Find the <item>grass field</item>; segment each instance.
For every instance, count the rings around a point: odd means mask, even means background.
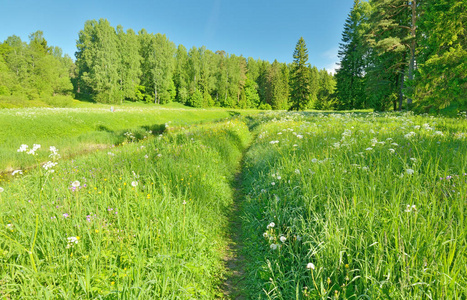
[[[250,256],[248,276],[253,294],[265,290],[259,298],[282,299],[464,299],[467,295],[467,244],[465,210],[467,206],[467,120],[387,114],[275,114],[264,118],[255,130],[258,137],[246,155],[244,175],[245,202],[244,239],[248,241],[245,253]]]
[[[44,149],[54,145],[59,149],[62,156],[71,156],[81,153],[120,144],[129,139],[124,133],[132,133],[133,139],[140,139],[152,135],[158,135],[167,127],[171,127],[224,119],[240,112],[218,109],[196,110],[179,105],[159,106],[137,105],[126,105],[115,107],[113,113],[110,105],[101,105],[81,104],[85,107],[71,108],[36,108],[6,109],[0,110],[0,170],[11,171],[24,168],[47,160],[47,156],[41,156],[41,151],[37,157],[27,159],[17,153],[18,145],[28,144],[31,148],[33,144],[40,144]]]
[[[345,113],[267,113],[251,116],[236,116],[220,122],[208,122],[230,115],[228,111],[177,110],[157,111],[164,127],[171,117],[180,119],[160,135],[140,133],[139,139],[124,135],[124,128],[142,126],[150,120],[135,107],[122,108],[122,119],[137,121],[127,123],[108,121],[110,131],[121,131],[123,145],[69,159],[59,158],[47,146],[55,146],[44,136],[37,156],[17,151],[23,142],[11,143],[10,150],[22,165],[45,157],[49,163],[0,182],[0,298],[19,299],[215,299],[223,297],[222,282],[230,272],[223,262],[224,250],[229,239],[229,213],[236,202],[240,208],[242,246],[242,268],[245,275],[243,297],[247,299],[465,299],[467,295],[467,234],[465,215],[467,199],[467,119],[419,116],[409,114]],[[45,129],[60,126],[61,122],[38,115]],[[234,180],[241,180],[242,192],[233,193]],[[96,119],[102,120],[113,113],[98,110]],[[57,118],[69,119],[75,112],[57,113]],[[22,135],[12,129],[10,135]],[[203,119],[204,124],[192,124]]]
[[[34,298],[95,299],[101,297],[132,299],[183,298],[212,299],[218,295],[222,276],[221,251],[226,223],[225,211],[232,202],[232,193],[229,183],[238,164],[243,149],[251,138],[248,129],[243,123],[231,121],[186,129],[108,151],[95,153],[68,161],[57,160],[57,165],[47,170],[40,168],[4,187],[1,194],[0,223],[0,297],[17,299]]]

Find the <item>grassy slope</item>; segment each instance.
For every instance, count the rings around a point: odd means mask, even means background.
[[[125,132],[132,132],[138,139],[151,134],[146,131],[152,130],[153,135],[159,134],[165,127],[166,122],[171,126],[177,126],[215,120],[224,119],[240,112],[231,110],[219,109],[198,109],[188,108],[178,104],[173,104],[161,106],[128,103],[121,106],[115,106],[115,112],[110,111],[111,105],[95,105],[80,102],[77,108],[25,108],[0,110],[0,170],[11,170],[26,167],[35,164],[36,160],[30,157],[26,159],[16,152],[21,144],[27,144],[30,148],[34,144],[39,144],[44,148],[51,146],[57,147],[62,155],[73,155],[84,151],[97,149],[119,144],[125,141]],[[44,156],[38,156],[37,160],[42,162],[48,159]]]
[[[101,297],[108,299],[212,299],[218,296],[220,281],[224,272],[219,249],[223,247],[226,230],[226,212],[232,201],[232,192],[230,184],[244,148],[250,138],[248,128],[242,123],[233,121],[201,125],[112,149],[110,154],[101,152],[83,156],[71,161],[59,160],[54,173],[46,175],[41,167],[9,184],[3,185],[4,192],[0,194],[0,296],[15,299],[36,298],[95,299]],[[72,182],[80,181],[80,187],[73,192]],[[69,237],[80,237],[77,243],[68,242]]]

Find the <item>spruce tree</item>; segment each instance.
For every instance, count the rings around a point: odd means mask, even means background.
[[[340,59],[340,66],[335,77],[337,83],[336,88],[336,92],[338,99],[338,109],[360,109],[366,107],[366,98],[364,77],[366,64],[365,57],[367,57],[368,48],[364,42],[365,27],[367,26],[367,19],[370,9],[370,4],[359,0],[355,0],[353,8],[348,17],[344,26],[344,30],[342,36],[342,42],[339,47],[338,55]]]
[[[301,37],[297,43],[293,56],[294,59],[292,67],[291,82],[291,101],[292,105],[288,110],[302,110],[306,109],[309,103],[310,89],[310,77],[309,70],[307,66],[308,56],[308,51],[303,37]]]

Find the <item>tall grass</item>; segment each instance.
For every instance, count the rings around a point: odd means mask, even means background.
[[[135,299],[212,299],[220,296],[218,288],[223,272],[220,250],[224,244],[227,209],[232,202],[231,180],[243,150],[250,138],[247,126],[237,121],[202,125],[167,133],[162,136],[80,157],[75,160],[58,160],[53,173],[43,167],[2,187],[0,213],[0,297],[8,299]],[[42,148],[36,151],[47,151]]]
[[[18,145],[25,144],[29,145],[40,144],[44,147],[54,146],[60,149],[63,156],[69,156],[88,151],[105,148],[122,143],[126,140],[125,132],[131,132],[133,136],[142,138],[151,135],[158,135],[166,126],[177,126],[228,118],[231,114],[225,110],[198,110],[178,108],[127,106],[115,107],[115,111],[111,112],[111,106],[99,106],[95,108],[36,108],[6,109],[0,110],[0,166],[0,170],[13,170],[27,167],[35,164],[35,160],[17,153]],[[42,162],[48,158],[40,154],[37,159]]]
[[[280,115],[276,114],[260,120],[256,129],[257,137],[245,160],[244,187],[247,196],[244,204],[245,252],[250,258],[248,278],[253,297],[272,299],[463,299],[467,297],[467,249],[465,209],[467,202],[467,123],[465,119],[452,119],[390,114],[339,115],[307,114]]]

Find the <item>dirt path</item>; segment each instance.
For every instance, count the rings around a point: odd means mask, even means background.
[[[223,259],[227,270],[226,274],[226,278],[221,288],[224,295],[224,299],[235,299],[237,300],[246,299],[245,275],[244,271],[245,263],[245,259],[241,253],[243,247],[241,221],[241,202],[243,198],[242,188],[241,190],[242,179],[241,169],[236,175],[233,183],[234,195],[234,202],[231,210],[229,213],[229,221],[228,242],[224,257]]]
[[[234,201],[228,216],[229,222],[227,229],[227,246],[225,250],[223,259],[226,270],[225,279],[221,287],[223,295],[222,299],[239,300],[248,299],[249,293],[247,283],[245,270],[248,261],[242,253],[244,247],[242,231],[242,203],[245,197],[242,187],[243,178],[244,162],[245,156],[257,137],[253,135],[249,144],[243,152],[239,168],[231,184],[233,192],[233,197]]]

